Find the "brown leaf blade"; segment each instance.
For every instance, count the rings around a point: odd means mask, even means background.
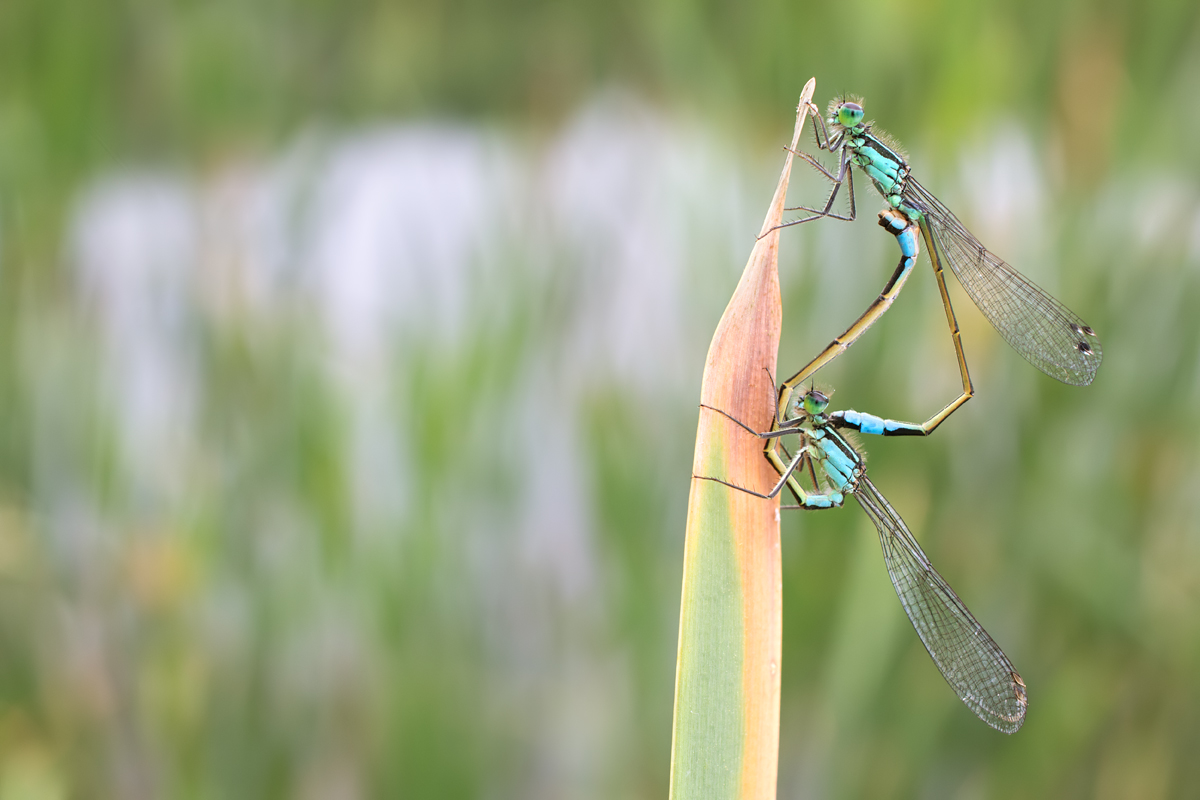
[[[688,508],[672,750],[671,799],[676,800],[727,798],[775,798],[777,776],[782,624],[781,563],[778,498],[765,500],[718,483],[693,477]],[[769,430],[774,413],[776,361],[782,316],[777,264],[779,232],[793,157],[789,152],[773,199],[747,265],[712,339],[702,379],[701,404],[721,409],[758,431]],[[716,477],[761,492],[769,491],[778,477],[763,455],[762,442],[723,416],[701,408],[692,475]],[[796,148],[816,82],[811,78],[802,91],[791,150]]]

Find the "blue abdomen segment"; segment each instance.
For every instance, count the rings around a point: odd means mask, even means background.
[[[890,233],[895,236],[902,252],[902,257],[896,270],[881,294],[881,298],[893,297],[914,266],[919,252],[919,240],[917,236],[919,225],[895,210],[887,209],[879,213],[878,224]]]
[[[923,435],[924,433],[920,425],[883,418],[874,415],[853,410],[835,412],[831,416],[840,427],[849,427],[867,434],[888,436]]]
[[[842,416],[847,426],[868,434],[882,435],[884,431],[884,420],[874,415],[862,413],[854,410],[847,410],[842,412]]]
[[[904,257],[910,259],[915,259],[919,252],[919,241],[917,236],[919,229],[917,225],[904,220],[904,222],[908,223],[904,229],[895,234],[898,243]]]
[[[896,237],[904,258],[915,259],[919,253],[919,225],[902,214],[892,210],[886,210],[880,213],[878,224]]]

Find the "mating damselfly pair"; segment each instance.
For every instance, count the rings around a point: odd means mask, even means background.
[[[841,507],[847,494],[853,496],[877,528],[889,576],[907,615],[938,668],[962,701],[986,723],[1009,734],[1021,728],[1027,707],[1026,687],[1011,663],[930,562],[899,515],[866,476],[860,451],[841,432],[846,429],[888,436],[926,436],[975,394],[942,268],[947,263],[973,301],[1011,347],[1041,371],[1067,384],[1090,385],[1103,356],[1095,331],[1079,317],[988,250],[966,229],[953,213],[916,180],[900,148],[865,119],[861,101],[843,99],[832,102],[826,121],[811,103],[806,107],[813,118],[817,148],[837,155],[837,167],[831,171],[809,153],[795,152],[834,184],[822,208],[798,207],[806,215],[780,227],[826,218],[855,219],[854,171],[864,173],[888,204],[878,222],[898,240],[901,261],[880,294],[864,313],[805,367],[780,385],[775,421],[770,431],[755,431],[722,410],[711,408],[766,441],[765,454],[781,477],[770,492],[760,493],[713,476],[695,476],[770,499],[787,487],[802,510]],[[925,243],[946,315],[963,385],[960,395],[923,423],[900,422],[850,410],[827,413],[828,397],[814,388],[796,398],[792,390],[846,350],[891,306],[911,273],[919,252],[918,232]],[[833,212],[839,190],[845,185],[849,199],[849,215]],[[794,456],[782,443],[790,435],[800,439]],[[806,473],[812,489],[801,484]]]

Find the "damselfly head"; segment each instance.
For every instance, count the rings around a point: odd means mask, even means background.
[[[809,416],[818,416],[824,413],[829,404],[829,397],[819,390],[811,389],[804,396],[802,400],[802,406],[805,413]]]
[[[864,112],[862,106],[855,102],[847,101],[839,104],[836,115],[838,124],[848,128],[854,128],[862,122],[864,116]]]

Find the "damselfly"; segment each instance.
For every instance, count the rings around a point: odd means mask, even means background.
[[[1024,721],[1027,705],[1026,687],[1013,665],[931,563],[902,519],[866,475],[862,454],[840,431],[847,429],[886,436],[923,435],[920,424],[889,420],[851,410],[826,413],[829,398],[815,388],[795,400],[787,418],[777,421],[776,430],[760,434],[720,409],[714,409],[757,437],[776,439],[794,434],[799,437],[799,449],[782,470],[779,482],[765,495],[714,477],[699,476],[763,498],[774,498],[786,485],[799,503],[783,508],[824,509],[842,506],[846,495],[853,496],[877,528],[888,572],[902,606],[937,667],[962,701],[983,721],[1004,733],[1015,733]],[[807,491],[800,482],[806,471],[813,488]]]
[[[835,100],[831,104],[827,122],[813,104],[808,104],[818,148],[839,155],[836,175],[807,153],[796,153],[834,183],[823,209],[798,208],[809,215],[787,223],[783,227],[826,217],[852,221],[856,217],[852,165],[866,174],[890,207],[881,216],[881,225],[898,235],[909,226],[920,229],[935,271],[963,373],[965,396],[951,406],[961,405],[971,394],[941,265],[947,263],[978,308],[1004,338],[1022,356],[1045,373],[1068,384],[1090,385],[1103,357],[1096,333],[1082,319],[988,250],[966,229],[954,214],[915,179],[903,152],[890,138],[865,120],[861,101]],[[862,316],[808,365],[782,384],[778,412],[785,413],[792,390],[852,344],[890,305],[903,282],[894,275],[887,288]],[[841,185],[846,184],[850,203],[849,216],[831,211]]]

